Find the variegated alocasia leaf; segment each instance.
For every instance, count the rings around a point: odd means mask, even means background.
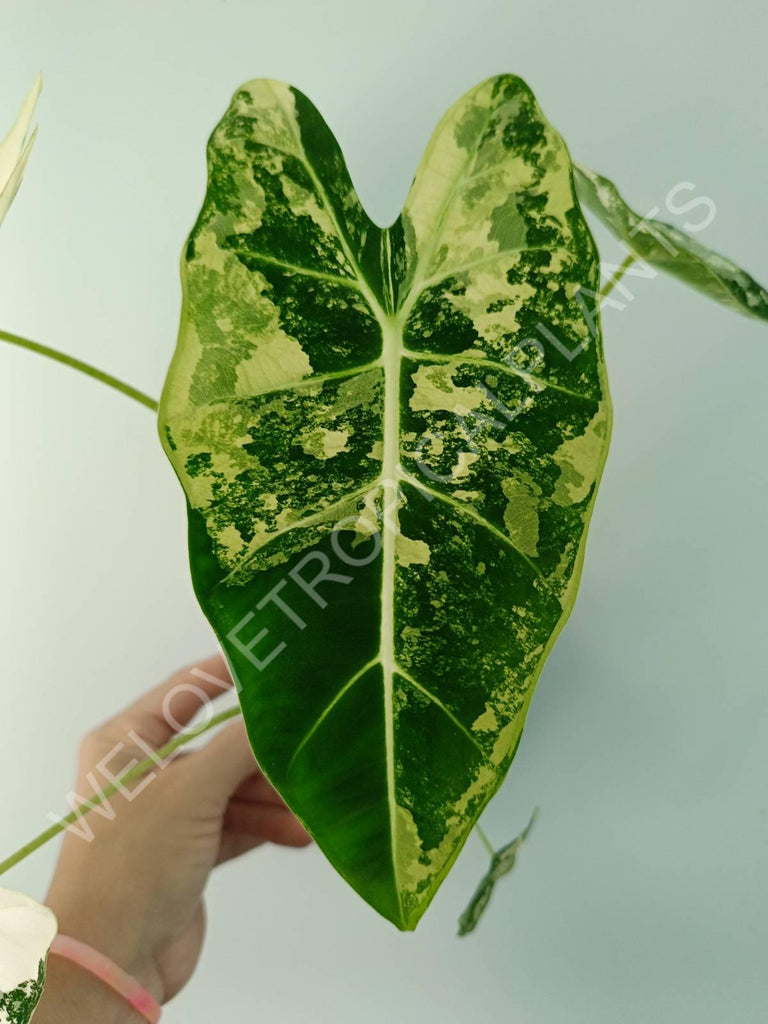
[[[523,831],[513,840],[493,853],[488,870],[479,883],[469,903],[460,917],[458,935],[466,936],[475,930],[489,903],[497,883],[514,869],[516,863],[518,852],[528,838],[538,813],[536,809]]]
[[[371,905],[402,929],[414,928],[513,759],[538,674],[574,602],[588,523],[609,440],[611,414],[594,300],[600,274],[596,251],[575,197],[569,155],[522,80],[505,75],[481,83],[447,112],[429,143],[401,216],[386,230],[374,225],[359,204],[338,145],[317,111],[303,94],[285,84],[256,80],[240,89],[209,143],[209,187],[183,261],[184,301],[178,345],[160,403],[160,435],[188,498],[190,556],[195,589],[232,666],[253,748],[262,768],[341,874]]]
[[[53,912],[23,894],[0,888],[0,1024],[26,1024],[31,1018],[43,991],[47,957],[57,931],[57,922]]]
[[[38,76],[23,104],[16,121],[5,139],[0,145],[0,222],[1,224],[18,190],[36,135],[36,128],[27,139],[29,127],[42,86],[42,77]]]
[[[768,320],[768,292],[745,271],[730,260],[709,249],[675,227],[649,217],[641,217],[628,206],[614,184],[610,180],[582,165],[574,163],[574,176],[579,199],[603,224],[635,254],[650,265],[677,278],[716,301],[740,313],[763,320]]]

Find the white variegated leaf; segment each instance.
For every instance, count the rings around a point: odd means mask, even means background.
[[[15,123],[7,136],[0,146],[0,222],[1,224],[19,188],[36,135],[36,129],[28,136],[29,128],[42,87],[42,77],[38,76],[24,101]]]
[[[26,1024],[30,1019],[42,993],[45,977],[45,967],[49,951],[57,931],[57,921],[51,910],[21,893],[0,888],[0,1024]]]

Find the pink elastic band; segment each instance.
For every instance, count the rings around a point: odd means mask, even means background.
[[[64,935],[57,935],[51,947],[51,952],[76,964],[93,975],[125,999],[127,1003],[151,1024],[156,1024],[160,1020],[161,1008],[154,998],[132,977],[125,972],[108,958],[83,942]]]

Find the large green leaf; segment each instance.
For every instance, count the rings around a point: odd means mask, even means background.
[[[582,165],[574,164],[574,175],[579,199],[618,238],[637,256],[652,266],[675,277],[714,300],[737,312],[763,320],[768,320],[768,292],[745,271],[727,258],[709,249],[675,227],[649,217],[641,217],[628,206],[616,187],[610,180]]]
[[[233,668],[253,748],[261,766],[344,878],[399,928],[414,928],[514,757],[536,678],[574,602],[585,534],[610,434],[610,407],[594,305],[599,269],[595,248],[576,201],[568,152],[521,80],[503,75],[480,84],[446,113],[429,144],[400,218],[387,230],[373,224],[360,205],[333,134],[305,96],[285,84],[256,80],[240,89],[210,141],[208,191],[182,261],[184,300],[178,345],[160,404],[161,438],[188,498],[190,555],[195,589]]]

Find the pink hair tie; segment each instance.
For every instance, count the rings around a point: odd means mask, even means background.
[[[138,981],[129,975],[108,958],[83,942],[64,935],[57,935],[51,947],[51,952],[76,964],[93,975],[125,999],[127,1003],[151,1024],[156,1024],[160,1019],[161,1007],[147,990],[142,987]]]

